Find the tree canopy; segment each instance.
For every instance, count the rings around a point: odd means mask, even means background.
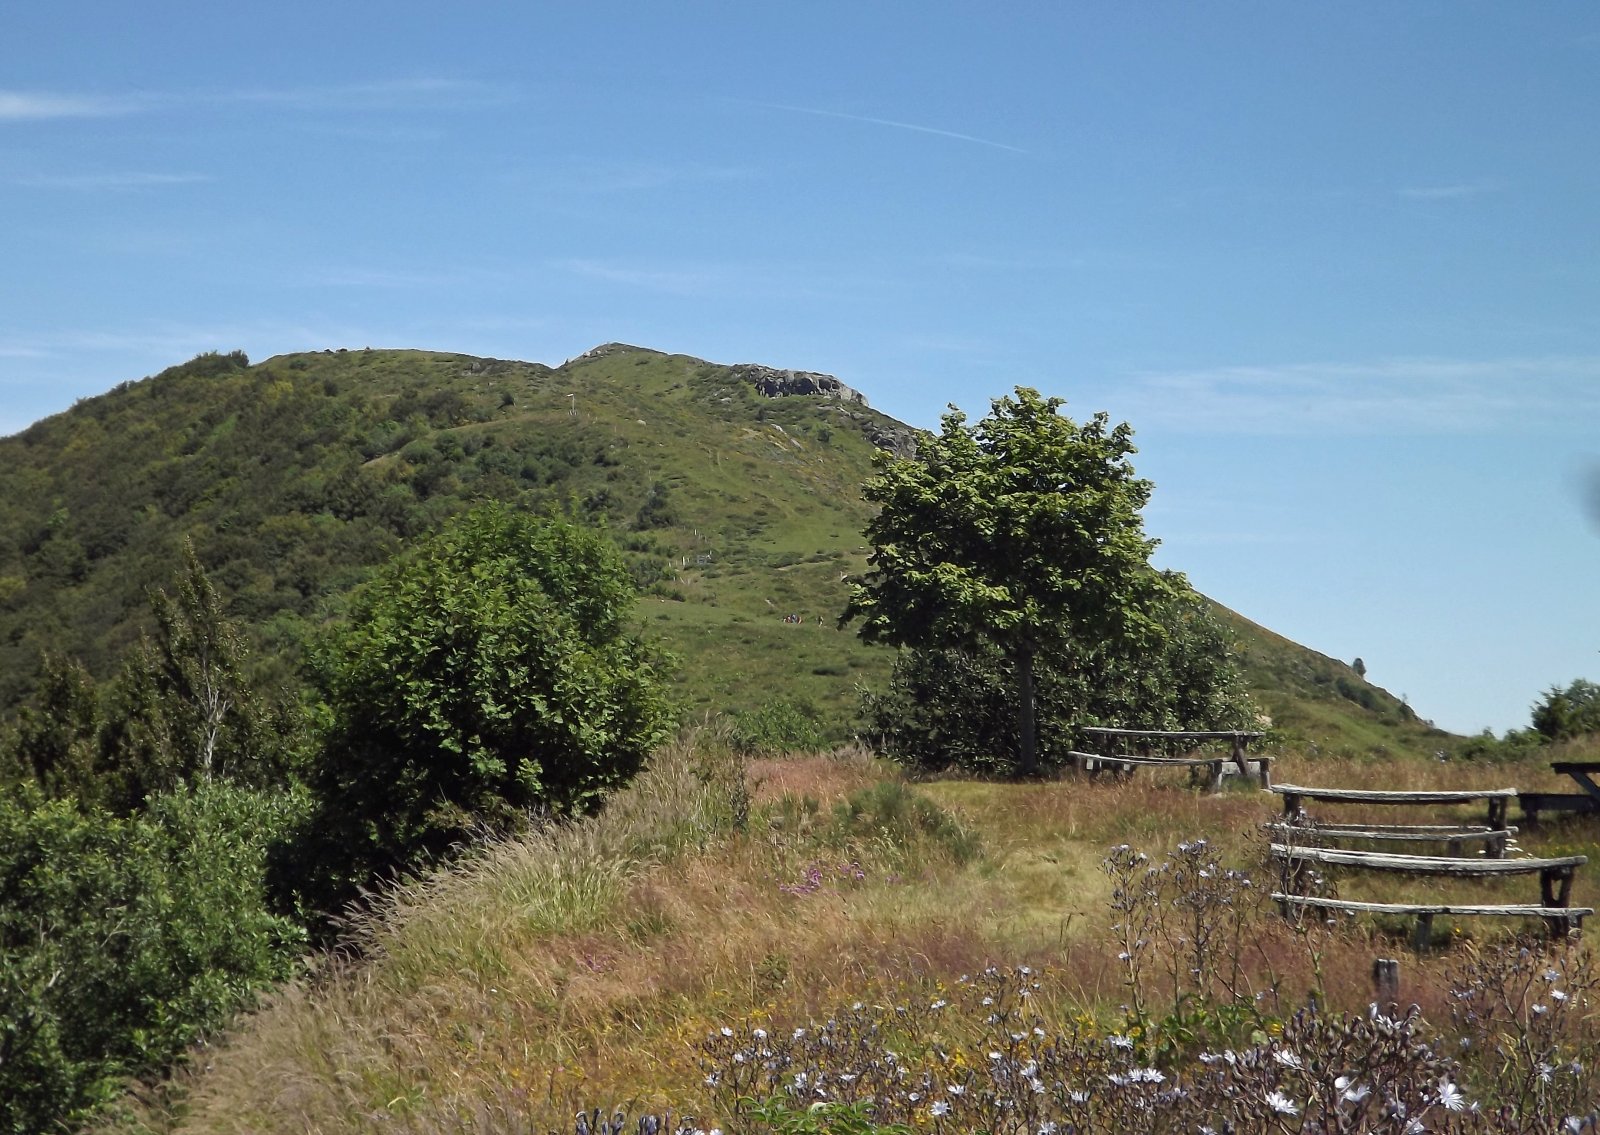
[[[1080,425],[1060,411],[1065,402],[1022,387],[993,401],[990,415],[973,426],[952,406],[938,435],[924,440],[911,460],[885,455],[864,493],[881,509],[865,530],[873,547],[868,574],[856,582],[844,619],[860,619],[863,637],[917,650],[996,651],[1012,670],[1017,692],[1019,771],[1037,772],[1035,659],[1048,653],[1054,670],[1068,678],[1087,669],[1091,656],[1117,644],[1160,641],[1163,633],[1156,614],[1182,580],[1152,571],[1148,561],[1157,542],[1144,534],[1141,513],[1153,486],[1133,473],[1132,428],[1101,413]]]

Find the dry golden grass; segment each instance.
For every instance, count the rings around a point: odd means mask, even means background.
[[[469,863],[393,893],[361,930],[365,960],[324,964],[321,974],[280,992],[179,1078],[180,1111],[132,1104],[106,1130],[196,1132],[514,1131],[513,1113],[542,1131],[583,1105],[702,1106],[695,1042],[721,1021],[799,1022],[852,999],[890,1000],[991,964],[1029,964],[1049,975],[1044,996],[1107,1015],[1126,999],[1106,909],[1111,886],[1100,865],[1108,845],[1130,843],[1157,856],[1181,841],[1208,836],[1224,858],[1268,882],[1260,825],[1276,816],[1280,799],[1239,786],[1212,796],[1186,786],[1181,775],[1012,785],[948,779],[915,787],[982,836],[984,854],[966,863],[935,835],[908,836],[898,828],[843,829],[830,808],[897,775],[860,753],[738,763],[723,747],[703,735],[672,749],[597,819],[487,848]],[[1406,929],[1359,923],[1338,933],[1294,928],[1263,912],[1239,948],[1248,982],[1289,1006],[1319,985],[1337,1007],[1364,1007],[1373,957],[1396,954]],[[1287,757],[1278,766],[1282,781],[1357,787],[1492,787],[1529,782],[1534,770],[1425,764],[1393,766]],[[1444,959],[1407,960],[1403,998],[1442,1012]],[[1594,829],[1562,824],[1522,837],[1529,852],[1594,846]],[[1352,875],[1345,893],[1391,897],[1416,885],[1395,879],[1357,883]],[[1591,901],[1595,885],[1581,875],[1574,902]],[[1522,878],[1502,887],[1508,900],[1535,883]],[[1471,934],[1499,934],[1501,926],[1470,926]]]

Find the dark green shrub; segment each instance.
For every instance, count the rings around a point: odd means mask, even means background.
[[[284,830],[298,805],[292,796],[214,784],[153,797],[145,814],[126,819],[79,809],[73,801],[45,799],[31,786],[0,800],[0,1132],[52,1130],[121,1092],[125,1078],[157,1071],[271,983],[287,978],[304,943],[297,925],[267,913],[263,886],[266,844]]]
[[[623,557],[605,535],[564,520],[534,518],[491,504],[464,514],[410,554],[392,563],[355,596],[348,620],[334,629],[314,655],[314,675],[328,706],[329,724],[311,779],[318,811],[279,862],[279,884],[314,909],[332,913],[377,878],[408,870],[484,828],[506,831],[524,822],[531,809],[562,815],[593,811],[607,793],[630,779],[669,727],[658,654],[630,630],[634,591]]]

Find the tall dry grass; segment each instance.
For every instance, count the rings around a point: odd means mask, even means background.
[[[1212,796],[1189,788],[1179,776],[1031,784],[943,781],[910,787],[865,754],[740,762],[714,734],[702,732],[667,751],[598,817],[482,848],[461,864],[390,891],[353,928],[361,958],[325,959],[317,976],[281,992],[178,1079],[178,1102],[134,1099],[104,1130],[183,1132],[515,1132],[565,1128],[574,1110],[593,1104],[709,1112],[717,1103],[704,1084],[698,1045],[709,1029],[798,1023],[854,1002],[890,1005],[991,965],[1027,965],[1042,975],[1038,1003],[1060,1016],[1117,1022],[1131,998],[1112,927],[1113,883],[1101,866],[1109,846],[1131,843],[1157,858],[1201,835],[1228,866],[1263,873],[1263,822],[1275,817],[1279,800],[1241,786]],[[1235,941],[1238,982],[1286,1012],[1315,992],[1325,1009],[1360,1011],[1369,997],[1372,958],[1401,952],[1406,928],[1363,922],[1290,926],[1260,903]],[[1304,783],[1415,788],[1517,784],[1527,769],[1285,759],[1281,778]],[[1462,946],[1435,957],[1405,960],[1401,997],[1436,1022],[1450,1019],[1449,967]],[[1584,829],[1562,824],[1523,839],[1532,851],[1593,839]],[[1470,925],[1460,941],[1491,941],[1503,928]]]

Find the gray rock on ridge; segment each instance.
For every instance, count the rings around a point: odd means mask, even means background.
[[[777,369],[756,364],[738,364],[729,368],[731,376],[754,386],[765,397],[779,397],[793,395],[818,395],[865,407],[868,403],[864,395],[845,384],[832,375],[816,372]]]

